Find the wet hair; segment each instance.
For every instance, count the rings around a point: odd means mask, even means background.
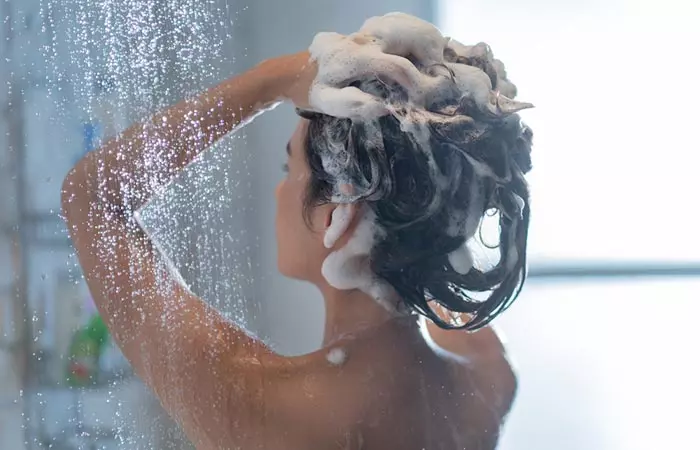
[[[530,212],[529,191],[524,176],[531,168],[532,131],[514,114],[499,116],[487,115],[465,96],[458,93],[425,108],[414,108],[407,103],[407,95],[400,86],[379,78],[356,81],[353,86],[384,99],[394,109],[392,114],[370,120],[354,120],[299,110],[298,115],[310,120],[305,146],[306,156],[311,172],[305,203],[306,215],[313,206],[337,201],[338,167],[329,168],[325,156],[332,152],[342,162],[341,173],[357,195],[351,200],[363,202],[374,212],[376,223],[383,232],[376,241],[369,258],[373,273],[393,287],[404,305],[446,329],[477,329],[487,324],[512,303],[521,291],[526,275],[526,248]],[[496,215],[499,224],[498,262],[490,267],[479,268],[475,263],[467,273],[458,273],[450,262],[449,255],[467,244],[468,240],[482,240],[479,232],[468,231],[469,223],[480,223],[486,215]],[[469,320],[443,320],[434,309],[435,303],[456,316],[468,315]],[[470,62],[476,66],[484,61]]]

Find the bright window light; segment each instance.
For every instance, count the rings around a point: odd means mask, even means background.
[[[700,97],[700,59],[698,55],[700,8],[696,3],[677,0],[659,2],[622,0],[577,2],[494,0],[484,1],[441,0],[438,20],[444,33],[464,43],[488,42],[497,57],[505,62],[509,76],[519,88],[519,99],[535,103],[536,109],[522,112],[523,120],[535,130],[534,170],[530,175],[533,212],[530,240],[531,262],[575,261],[585,262],[618,261],[700,262],[700,229],[697,218],[700,171],[700,144],[697,137]]]

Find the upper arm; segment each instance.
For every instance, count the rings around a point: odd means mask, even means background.
[[[332,424],[351,422],[361,407],[355,401],[337,402],[338,394],[333,391],[344,378],[320,356],[290,359],[279,356],[232,324],[181,285],[162,262],[152,244],[134,221],[126,221],[106,204],[93,200],[87,191],[73,187],[64,191],[64,213],[85,279],[98,308],[118,344],[138,375],[152,388],[170,415],[176,419],[196,445],[208,448],[225,448],[229,445],[280,439],[325,440],[334,434]]]
[[[182,425],[189,437],[199,445],[220,448],[220,442],[229,438],[230,419],[249,426],[260,420],[264,412],[261,402],[266,374],[264,368],[279,358],[257,341],[251,338],[178,283],[160,259],[149,240],[135,222],[126,220],[109,204],[95,200],[79,179],[64,184],[63,211],[85,279],[97,306],[117,343],[138,374],[155,392],[169,413]]]

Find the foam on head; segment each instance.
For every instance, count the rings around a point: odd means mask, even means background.
[[[433,25],[416,17],[401,13],[392,13],[368,19],[359,31],[348,36],[327,32],[317,34],[309,50],[319,69],[309,94],[310,106],[314,111],[330,116],[362,121],[370,134],[364,145],[380,148],[383,144],[381,131],[374,119],[391,114],[400,121],[402,130],[410,136],[417,150],[425,153],[434,183],[439,190],[449,189],[449,181],[443,177],[435,162],[429,144],[431,134],[429,124],[465,121],[465,117],[459,114],[438,114],[430,108],[440,104],[469,104],[486,118],[503,118],[533,105],[512,100],[516,93],[515,87],[507,78],[504,64],[493,57],[490,47],[484,43],[468,46],[446,37]],[[371,211],[366,210],[353,235],[346,245],[330,254],[324,262],[322,272],[327,281],[337,289],[361,289],[392,310],[396,307],[395,296],[390,286],[376,279],[369,266],[369,255],[377,239],[383,232],[375,222]],[[470,193],[470,206],[464,210],[450,212],[449,234],[469,239],[476,233],[484,206],[484,199],[477,179],[485,177],[498,178],[489,166],[465,153],[474,170],[476,183]],[[334,191],[331,200],[338,203],[350,203],[362,197],[362,186],[354,186],[353,196],[341,189],[351,182],[344,173],[348,155],[345,148],[328,148],[320,156],[325,171],[334,178]],[[405,93],[401,104],[392,103],[392,99],[381,98],[351,85],[355,81],[372,79],[400,85]],[[324,243],[330,249],[348,228],[352,217],[349,207],[341,206],[333,212],[332,224],[325,236]],[[465,244],[449,256],[449,261],[458,273],[466,274],[475,263],[469,250]],[[489,64],[489,74],[482,70],[479,61]]]
[[[454,94],[455,83],[460,94],[472,98],[477,106],[487,112],[495,115],[512,113],[533,105],[513,101],[515,86],[507,80],[504,65],[499,61],[494,59],[488,46],[482,43],[472,46],[466,46],[445,36],[433,25],[416,17],[402,13],[391,13],[386,15],[368,19],[359,31],[348,36],[330,32],[318,33],[309,49],[311,56],[318,64],[318,74],[310,91],[310,105],[317,111],[336,117],[371,119],[391,113],[391,107],[382,100],[347,84],[352,81],[373,76],[399,83],[406,91],[413,107],[424,108],[441,97]],[[498,75],[496,86],[492,85],[490,77],[479,68],[458,63],[476,57],[482,57],[490,60]],[[439,70],[446,67],[451,70]]]

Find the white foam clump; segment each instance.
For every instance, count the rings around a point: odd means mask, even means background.
[[[326,231],[324,238],[324,246],[327,248],[332,248],[349,227],[352,220],[352,207],[348,204],[339,204],[333,211],[330,225]]]
[[[327,353],[326,358],[329,363],[336,366],[341,366],[346,362],[347,358],[347,354],[345,350],[341,348],[333,348]]]
[[[347,86],[348,82],[371,76],[382,77],[398,82],[408,91],[411,99],[416,101],[426,92],[431,80],[420,72],[404,55],[412,54],[416,58],[434,63],[442,61],[446,40],[437,28],[431,24],[415,17],[400,13],[391,13],[384,16],[369,18],[357,33],[348,36],[327,32],[317,34],[309,49],[311,56],[318,64],[318,74],[310,93],[310,104],[316,110],[337,117],[363,118],[369,119],[388,114],[389,109],[382,99],[377,98],[354,87]]]
[[[324,261],[322,267],[322,274],[328,283],[333,287],[340,290],[348,290],[357,289],[366,293],[392,313],[398,313],[396,295],[392,287],[384,281],[379,279],[373,274],[369,262],[369,257],[376,240],[383,235],[383,231],[376,223],[375,213],[365,207],[358,209],[358,214],[362,214],[352,235],[345,245],[329,254]],[[335,225],[331,224],[331,228]]]
[[[348,84],[352,81],[371,77],[397,82],[404,87],[413,106],[423,107],[445,95],[453,95],[455,83],[461,94],[473,98],[477,106],[494,114],[508,114],[533,105],[512,101],[506,95],[515,96],[514,86],[506,79],[504,65],[499,61],[493,59],[489,48],[484,44],[466,46],[442,35],[438,28],[426,21],[404,13],[390,13],[386,15],[368,19],[359,31],[348,36],[330,32],[323,32],[316,35],[309,49],[312,59],[318,63],[318,74],[309,93],[310,106],[315,110],[336,117],[370,119],[389,114],[392,108],[385,101]],[[466,58],[482,54],[490,58],[499,76],[498,86],[493,86],[488,75],[479,68],[455,62],[457,57]],[[446,70],[432,70],[442,65],[450,68],[453,74]],[[424,67],[425,73],[416,66]],[[410,55],[414,62],[406,58]],[[500,93],[494,89],[503,89]]]

